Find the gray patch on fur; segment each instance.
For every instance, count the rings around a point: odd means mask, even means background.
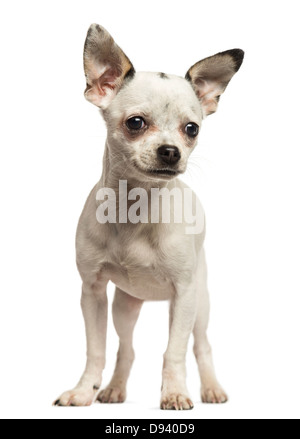
[[[158,74],[161,79],[171,79],[164,73],[162,72]]]

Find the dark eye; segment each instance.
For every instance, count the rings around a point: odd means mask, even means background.
[[[197,124],[193,123],[190,123],[186,125],[185,130],[186,134],[190,137],[195,138],[199,133],[199,126]]]
[[[128,119],[126,123],[127,127],[131,130],[136,131],[138,131],[145,127],[146,124],[145,123],[144,119],[140,117],[133,117],[129,119]]]

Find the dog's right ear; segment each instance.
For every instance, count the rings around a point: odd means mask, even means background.
[[[84,66],[87,84],[85,95],[86,99],[103,110],[107,108],[112,100],[120,89],[125,78],[134,75],[134,69],[132,64],[128,58],[114,41],[110,34],[102,27],[97,24],[92,24],[88,31],[84,49]]]

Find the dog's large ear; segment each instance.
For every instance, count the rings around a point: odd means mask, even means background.
[[[88,31],[84,49],[84,66],[87,84],[85,95],[86,99],[95,105],[103,109],[107,108],[111,101],[117,93],[123,84],[124,78],[134,74],[134,69],[132,64],[128,58],[114,41],[110,34],[102,27],[97,24],[92,24]]]
[[[186,75],[186,79],[191,82],[194,89],[203,106],[205,116],[212,114],[217,110],[219,99],[221,95],[225,90],[230,81],[234,75],[241,67],[244,57],[244,52],[239,49],[234,49],[232,50],[226,51],[200,61],[190,68]]]

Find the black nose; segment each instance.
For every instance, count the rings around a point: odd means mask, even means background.
[[[166,164],[171,165],[175,165],[180,160],[181,156],[179,149],[174,146],[164,145],[160,147],[159,147],[157,153],[158,151],[158,156],[161,161]]]

